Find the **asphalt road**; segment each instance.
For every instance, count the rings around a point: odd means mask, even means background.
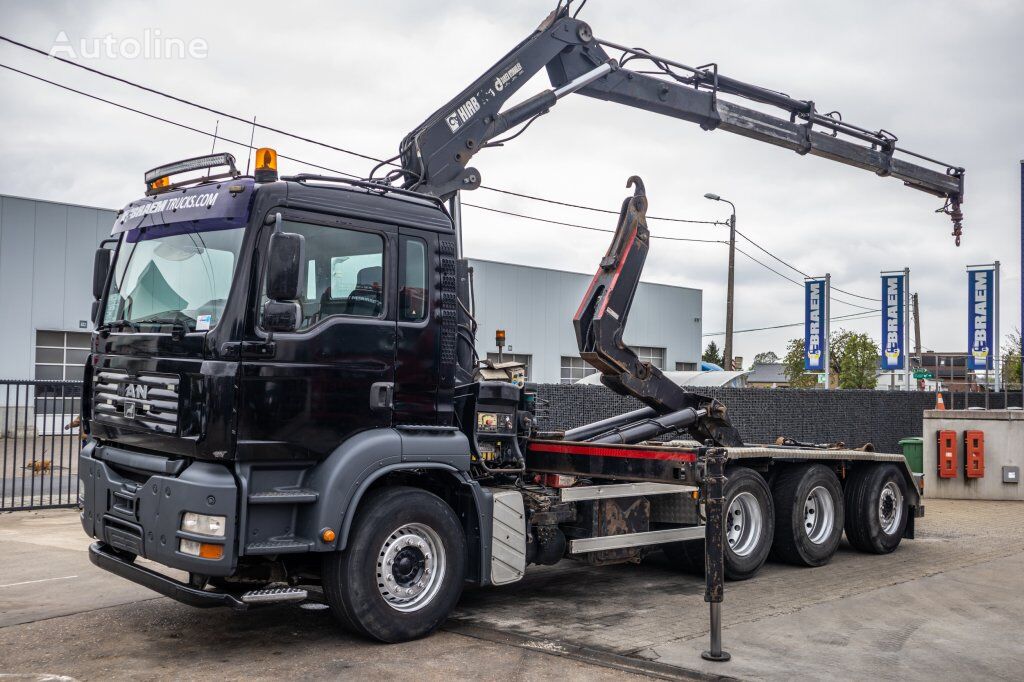
[[[85,554],[87,543],[73,511],[23,512],[0,516],[0,674],[63,675],[80,679],[317,678],[353,675],[405,679],[624,679],[637,672],[666,678],[708,675],[752,679],[1019,679],[1024,649],[1016,635],[1024,618],[1024,503],[930,500],[917,540],[905,542],[895,554],[880,557],[857,554],[844,544],[830,566],[809,570],[771,564],[754,580],[726,585],[724,644],[734,657],[728,664],[704,663],[698,654],[707,644],[707,615],[700,578],[681,574],[662,562],[596,568],[570,562],[536,571],[510,587],[467,590],[453,619],[438,634],[418,642],[387,646],[352,638],[336,628],[328,612],[291,606],[262,609],[245,614],[188,608],[92,567]]]

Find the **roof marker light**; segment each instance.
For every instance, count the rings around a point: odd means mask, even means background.
[[[256,181],[261,183],[268,182],[274,182],[278,180],[277,163],[277,152],[271,148],[259,148],[256,152],[255,170],[254,175]]]

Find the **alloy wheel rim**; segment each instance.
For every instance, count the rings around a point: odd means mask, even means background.
[[[726,538],[729,549],[737,556],[744,557],[752,553],[757,545],[760,538],[763,525],[763,516],[756,497],[751,492],[741,492],[733,498],[729,505],[726,517]]]
[[[816,486],[808,494],[804,503],[803,528],[809,540],[814,544],[822,544],[827,541],[832,534],[835,520],[835,506],[831,494],[824,486]]]
[[[897,529],[902,519],[903,509],[903,495],[895,482],[889,481],[884,486],[879,497],[878,514],[882,531],[891,536]]]
[[[442,586],[446,568],[446,554],[440,537],[431,527],[418,523],[408,523],[394,530],[385,540],[377,554],[376,571],[376,580],[379,593],[390,607],[399,612],[412,612],[420,610],[432,601]]]

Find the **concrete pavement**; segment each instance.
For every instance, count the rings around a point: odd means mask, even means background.
[[[72,511],[0,514],[0,673],[51,673],[81,678],[316,677],[347,675],[405,678],[617,679],[637,672],[663,677],[726,676],[747,679],[1019,679],[1024,652],[1016,633],[1024,619],[1024,503],[930,500],[916,540],[906,542],[891,556],[857,554],[844,543],[831,565],[813,570],[770,564],[755,580],[726,584],[724,644],[734,657],[729,664],[704,663],[698,654],[707,644],[707,612],[700,579],[674,571],[660,556],[638,566],[590,567],[573,562],[532,571],[520,584],[466,591],[454,617],[437,636],[409,644],[384,646],[352,638],[336,628],[327,612],[280,606],[242,614],[185,607],[92,567],[84,552],[87,542]]]

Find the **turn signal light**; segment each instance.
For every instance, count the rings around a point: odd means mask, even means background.
[[[224,554],[224,549],[223,545],[208,543],[203,543],[185,539],[181,539],[179,543],[179,550],[181,553],[206,559],[221,559]]]
[[[254,175],[257,182],[275,182],[278,178],[277,153],[273,148],[259,148],[256,152],[255,171]]]
[[[336,538],[336,534],[334,530],[330,528],[325,528],[321,533],[321,538],[323,542],[328,543],[333,542]]]

